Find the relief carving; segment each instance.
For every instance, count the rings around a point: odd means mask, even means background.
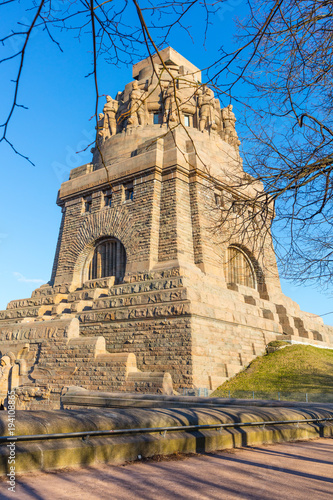
[[[6,405],[7,396],[9,392],[28,381],[28,372],[35,362],[35,352],[29,350],[29,344],[19,344],[5,344],[2,348],[0,362],[0,405]]]
[[[0,405],[4,405],[6,399],[10,388],[10,373],[14,364],[14,362],[9,355],[5,355],[1,357],[0,362]]]

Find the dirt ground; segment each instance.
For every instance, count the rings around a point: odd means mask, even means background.
[[[279,444],[197,455],[180,455],[170,458],[143,460],[120,466],[102,464],[98,466],[47,473],[42,472],[25,474],[17,477],[15,492],[8,491],[9,484],[5,481],[0,482],[0,498],[65,500],[63,499],[98,499],[127,500],[139,499],[152,500],[177,499],[251,499],[272,500],[276,499],[299,500],[310,500],[333,499],[333,439],[319,439],[314,441]]]

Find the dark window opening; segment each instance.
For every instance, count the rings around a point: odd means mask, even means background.
[[[111,207],[112,205],[112,194],[110,193],[108,193],[104,195],[104,202],[105,206]]]
[[[129,187],[125,189],[125,198],[126,202],[128,200],[133,200],[133,196],[134,192],[133,187]]]
[[[233,202],[232,207],[232,209],[233,213],[238,214],[240,213],[240,208],[238,204],[237,206],[237,202]]]
[[[153,123],[156,124],[160,124],[160,114],[158,113],[154,113],[153,116]]]
[[[215,200],[216,206],[220,208],[224,207],[224,203],[223,196],[221,193],[215,193],[214,196],[215,196]]]
[[[87,212],[91,212],[91,210],[92,200],[90,199],[85,199],[84,202],[84,211]]]

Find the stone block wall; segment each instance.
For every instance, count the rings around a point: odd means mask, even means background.
[[[60,241],[56,256],[52,282],[56,285],[64,283],[72,285],[73,290],[87,280],[86,270],[94,248],[101,237],[117,237],[125,247],[127,259],[126,274],[170,267],[176,264],[198,266],[202,271],[217,275],[225,282],[224,269],[228,244],[241,244],[248,252],[263,281],[263,293],[280,290],[277,269],[271,240],[268,232],[264,238],[256,237],[254,247],[251,239],[239,241],[232,233],[234,226],[232,222],[218,230],[221,214],[214,199],[216,185],[223,195],[232,196],[229,187],[223,192],[223,182],[206,172],[194,168],[190,153],[180,152],[179,142],[186,149],[185,134],[178,131],[177,137],[171,140],[168,135],[140,151],[136,148],[134,156],[127,159],[126,166],[121,163],[109,168],[109,176],[112,187],[112,207],[104,206],[103,193],[110,188],[100,170],[89,172],[64,183],[59,195],[59,203],[65,211]],[[197,144],[198,156],[206,148],[210,138],[203,135]],[[133,188],[133,200],[125,200],[125,191],[130,184]],[[91,201],[90,212],[84,212],[84,201],[89,194]],[[242,216],[234,213],[234,217],[240,225]],[[211,143],[212,151],[215,143]],[[143,156],[148,163],[143,162]]]
[[[35,291],[32,298],[11,302],[6,311],[0,312],[0,331],[13,331],[17,328],[47,326],[64,318],[77,318],[80,325],[80,334],[68,342],[44,340],[30,341],[30,355],[35,359],[38,351],[41,360],[47,360],[46,364],[41,363],[40,368],[49,369],[56,373],[52,381],[55,398],[59,396],[61,387],[71,385],[82,385],[87,388],[109,390],[160,390],[166,372],[170,373],[176,390],[188,387],[204,387],[213,389],[240,371],[257,356],[264,353],[266,345],[272,340],[283,338],[292,342],[301,342],[324,347],[333,346],[333,329],[324,325],[316,318],[300,311],[297,305],[283,296],[273,298],[277,303],[261,298],[259,292],[244,286],[225,287],[219,278],[188,268],[181,276],[178,268],[166,271],[134,274],[126,278],[124,283],[116,285],[111,278],[87,282],[81,289],[71,291],[64,285],[56,287],[42,287]],[[134,356],[139,374],[137,380],[133,374],[124,381],[124,373],[117,364],[111,363],[111,354],[117,356]],[[15,340],[11,335],[0,342],[1,354],[14,349],[7,343]],[[107,354],[93,355],[100,338],[104,340]],[[21,395],[29,399],[29,390],[25,386]],[[39,382],[45,381],[41,369]],[[156,375],[160,385],[153,384],[154,379]]]
[[[99,335],[93,336],[81,336],[79,330],[79,321],[75,318],[24,323],[8,324],[0,326],[0,356],[3,368],[0,375],[0,399],[2,404],[6,405],[8,391],[15,390],[17,398],[17,409],[32,409],[37,407],[60,408],[60,396],[68,386],[79,386],[90,390],[147,392],[172,394],[172,380],[169,374],[159,368],[152,373],[138,371],[135,354],[127,352],[107,352],[105,338]]]

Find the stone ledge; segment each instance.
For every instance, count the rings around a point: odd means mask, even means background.
[[[16,472],[59,469],[64,467],[86,465],[100,462],[121,463],[137,459],[138,455],[149,457],[156,455],[168,455],[178,452],[183,453],[212,452],[216,450],[278,442],[331,437],[333,433],[333,425],[325,422],[325,425],[303,424],[299,425],[257,426],[249,428],[214,430],[203,430],[187,432],[182,431],[162,433],[148,433],[132,435],[104,436],[85,439],[79,438],[24,442],[16,442]],[[192,425],[245,421],[290,420],[310,418],[323,418],[332,416],[332,408],[327,410],[328,404],[302,408],[234,407],[204,409],[186,408],[179,410],[133,408],[125,410],[114,409],[107,410],[51,411],[18,411],[16,415],[16,435],[43,434],[91,430]],[[2,474],[6,474],[8,466],[7,462],[9,450],[6,444],[1,444],[0,449],[0,469]],[[4,435],[7,428],[7,415],[1,415],[0,420],[0,429]]]
[[[275,340],[285,341],[291,344],[291,345],[298,344],[303,345],[307,345],[320,348],[333,350],[331,349],[333,349],[332,345],[324,341],[311,338],[307,338],[301,337],[297,335],[288,335],[284,334],[282,335],[278,335]]]
[[[126,408],[130,407],[141,408],[196,408],[204,407],[227,408],[235,406],[251,408],[258,407],[262,409],[269,408],[299,408],[308,411],[318,408],[333,413],[333,404],[329,403],[309,403],[293,401],[275,400],[240,399],[216,397],[185,396],[161,394],[146,394],[115,392],[97,391],[87,390],[81,387],[73,386],[68,386],[68,388],[61,398],[64,409],[71,409],[66,406],[70,405],[111,408]]]

